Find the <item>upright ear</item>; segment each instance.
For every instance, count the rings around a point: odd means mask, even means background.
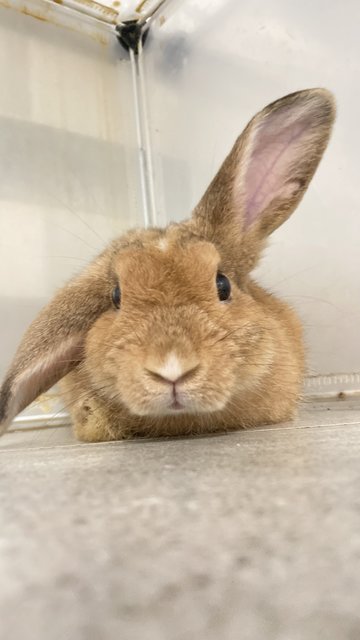
[[[332,95],[324,89],[310,89],[291,94],[269,105],[254,117],[237,140],[233,148],[194,211],[190,226],[216,244],[240,272],[248,273],[256,263],[267,236],[285,221],[292,213],[304,194],[327,145],[335,115],[335,107]]]
[[[80,275],[59,291],[50,303],[43,309],[24,335],[11,366],[0,390],[0,434],[4,431],[16,415],[20,412],[39,395],[48,389],[71,370],[82,360],[85,336],[88,330],[94,322],[110,305],[108,266],[109,262],[106,251]]]

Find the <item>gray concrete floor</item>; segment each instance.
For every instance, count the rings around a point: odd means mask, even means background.
[[[203,438],[143,441],[87,445],[77,444],[68,429],[62,427],[12,431],[0,441],[0,638],[15,640],[333,640],[360,640],[360,400],[308,403],[294,424]]]

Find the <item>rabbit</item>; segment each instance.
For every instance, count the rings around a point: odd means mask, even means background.
[[[2,432],[17,414],[43,392],[62,379],[64,394],[78,439],[89,442],[115,440],[133,437],[152,437],[210,433],[290,421],[296,413],[305,374],[304,344],[300,320],[291,308],[255,283],[251,277],[269,235],[289,217],[303,196],[327,145],[335,115],[334,99],[330,91],[315,88],[292,93],[274,102],[255,115],[238,139],[189,219],[166,227],[132,230],[115,240],[81,273],[60,290],[34,321],[25,334],[2,386],[0,394],[0,422]]]

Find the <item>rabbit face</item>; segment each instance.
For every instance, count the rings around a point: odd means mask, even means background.
[[[221,257],[215,246],[189,233],[187,243],[184,238],[184,229],[180,225],[171,227],[167,234],[161,234],[158,239],[148,241],[143,232],[143,246],[127,247],[113,260],[112,271],[113,290],[121,290],[121,301],[96,321],[87,337],[84,365],[95,389],[117,402],[124,404],[130,412],[139,415],[161,415],[221,411],[231,398],[234,388],[255,386],[271,364],[269,349],[271,338],[265,329],[268,324],[256,302],[223,272]]]

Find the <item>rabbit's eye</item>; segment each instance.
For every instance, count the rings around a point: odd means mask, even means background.
[[[112,292],[112,301],[115,307],[119,309],[120,308],[121,298],[121,291],[119,285],[115,286]]]
[[[218,294],[219,300],[221,301],[225,301],[229,299],[230,297],[231,291],[231,287],[229,279],[223,274],[219,272],[218,271],[216,278],[216,283]]]

